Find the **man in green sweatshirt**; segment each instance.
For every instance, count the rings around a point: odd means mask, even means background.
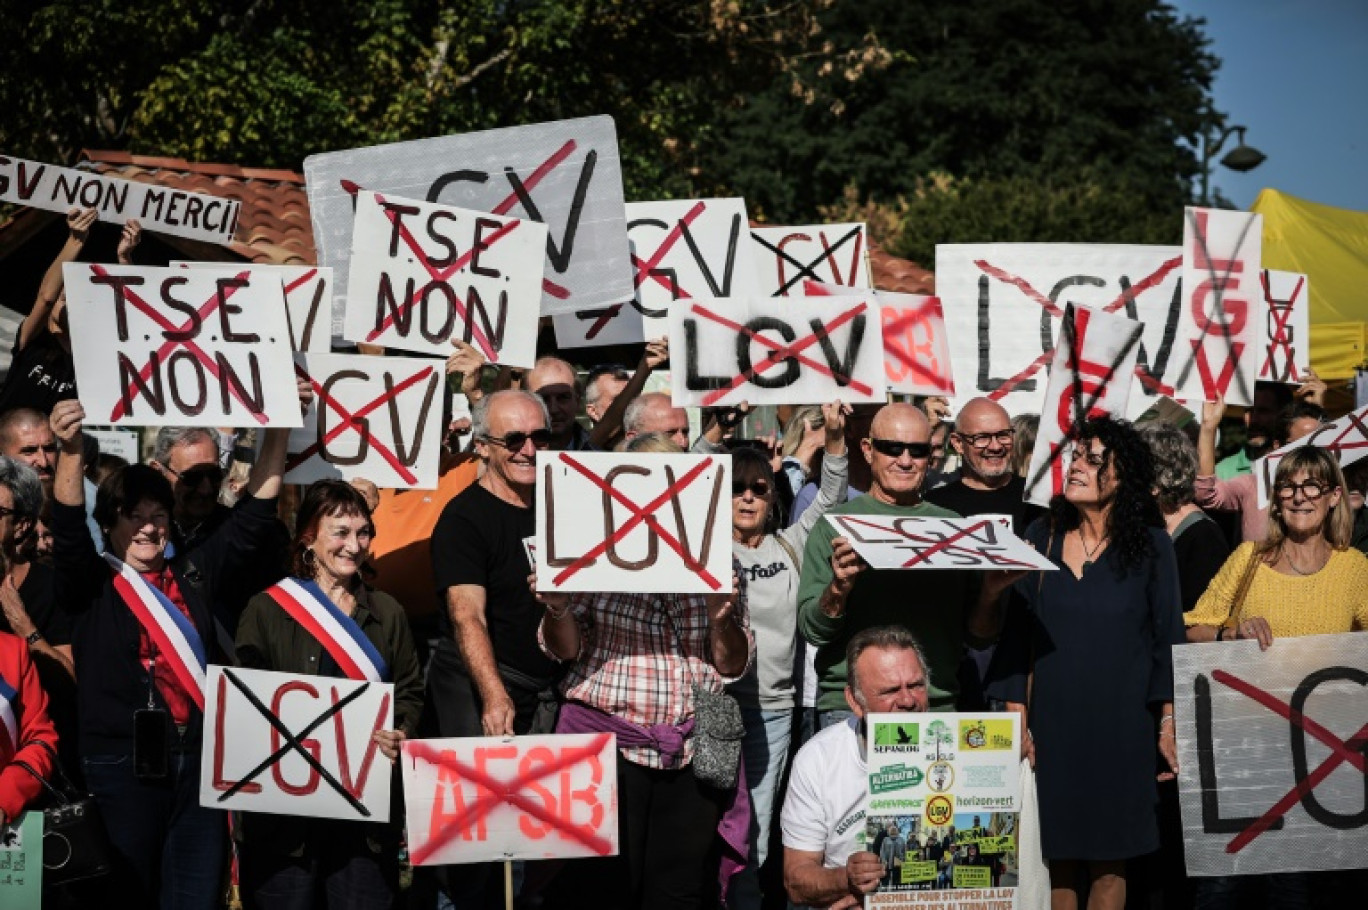
[[[955,674],[966,643],[983,648],[998,637],[1002,619],[1002,593],[1021,573],[944,570],[872,570],[828,521],[813,529],[806,546],[798,602],[799,632],[818,649],[817,658],[819,724],[824,728],[850,716],[844,695],[848,675],[844,655],[849,638],[864,628],[892,624],[904,626],[923,644],[931,677],[930,710],[954,710],[958,689]],[[923,502],[921,493],[930,453],[930,425],[922,412],[910,404],[895,403],[880,409],[871,426],[870,437],[861,441],[861,453],[871,467],[872,482],[868,494],[831,510],[829,514],[957,518],[955,513]]]

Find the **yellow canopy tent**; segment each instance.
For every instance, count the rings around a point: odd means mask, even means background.
[[[1264,216],[1263,267],[1308,274],[1310,289],[1311,356],[1312,367],[1323,380],[1340,380],[1352,378],[1356,366],[1364,362],[1368,351],[1368,214],[1305,201],[1270,188],[1262,190],[1251,209]]]

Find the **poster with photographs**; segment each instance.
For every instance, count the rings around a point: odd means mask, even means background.
[[[1021,793],[1019,777],[1019,717],[1014,714],[875,714],[868,717],[869,802],[866,816],[865,847],[881,859],[887,873],[877,892],[868,896],[865,908],[942,908],[1012,908],[1018,879],[1018,834]]]

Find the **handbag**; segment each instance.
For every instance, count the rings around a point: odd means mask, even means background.
[[[91,794],[79,792],[66,776],[55,749],[44,740],[35,741],[52,753],[58,786],[54,786],[24,761],[13,761],[39,781],[48,795],[48,806],[43,809],[44,821],[43,842],[44,888],[53,887],[106,875],[113,870],[113,851],[97,804]]]
[[[725,692],[715,692],[698,684],[690,665],[688,651],[666,608],[665,619],[679,646],[689,678],[693,697],[695,717],[693,730],[694,750],[691,765],[694,775],[700,782],[721,790],[730,790],[737,786],[742,746],[745,730],[739,705],[735,698]]]

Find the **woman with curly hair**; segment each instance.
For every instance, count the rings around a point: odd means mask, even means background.
[[[1060,569],[1032,574],[1016,584],[1011,613],[988,690],[1023,716],[1023,751],[1036,767],[1044,855],[1050,863],[1053,910],[1123,908],[1126,901],[1126,859],[1158,850],[1157,795],[1153,750],[1156,742],[1170,769],[1177,771],[1172,706],[1171,645],[1184,641],[1177,571],[1173,548],[1151,493],[1154,477],[1148,448],[1130,424],[1104,416],[1085,421],[1076,434],[1063,493],[1054,497],[1049,515],[1030,526],[1025,537]]]

